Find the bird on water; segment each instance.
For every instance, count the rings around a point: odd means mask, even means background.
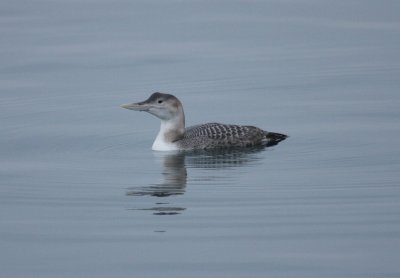
[[[161,151],[187,150],[235,148],[257,146],[261,145],[270,146],[275,145],[288,137],[287,135],[263,130],[257,127],[244,125],[236,125],[216,123],[209,123],[197,125],[185,128],[185,118],[182,104],[178,98],[170,94],[155,92],[146,100],[141,102],[125,104],[121,105],[122,108],[138,111],[145,111],[155,116],[161,120],[161,125],[160,130],[152,146],[152,150]]]

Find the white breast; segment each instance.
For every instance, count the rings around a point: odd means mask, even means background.
[[[179,150],[179,149],[175,143],[170,142],[166,141],[165,136],[165,134],[170,127],[168,122],[162,121],[160,130],[152,146],[152,150],[159,151],[174,151]]]
[[[159,151],[175,151],[180,149],[173,143],[167,142],[159,138],[159,136],[158,135],[152,146],[152,150]]]

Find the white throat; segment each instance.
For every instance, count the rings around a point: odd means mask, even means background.
[[[182,120],[178,118],[167,120],[161,120],[161,124],[159,132],[152,146],[152,150],[161,151],[170,151],[179,150],[179,149],[175,141],[180,135],[184,133],[184,123],[182,127]]]

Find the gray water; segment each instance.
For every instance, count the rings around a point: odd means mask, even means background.
[[[400,277],[400,5],[398,1],[110,1],[41,1],[3,1],[0,5],[0,265],[0,277],[336,277]],[[148,114],[120,109],[119,104],[146,99],[154,91],[171,93],[179,97],[184,104],[188,125],[212,121],[252,125],[290,135],[289,139],[271,148],[217,153],[173,154],[153,152],[151,146],[159,127],[159,120]]]

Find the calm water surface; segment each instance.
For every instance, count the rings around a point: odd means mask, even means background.
[[[400,277],[400,93],[400,4],[396,1],[223,1],[40,1],[10,1],[1,3],[0,128],[0,277],[360,277]],[[173,93],[183,101],[188,125],[211,121],[254,125],[270,130],[289,134],[290,138],[275,147],[242,151],[180,154],[152,152],[151,146],[159,127],[159,121],[150,115],[118,108],[121,103],[144,100],[153,91]]]

